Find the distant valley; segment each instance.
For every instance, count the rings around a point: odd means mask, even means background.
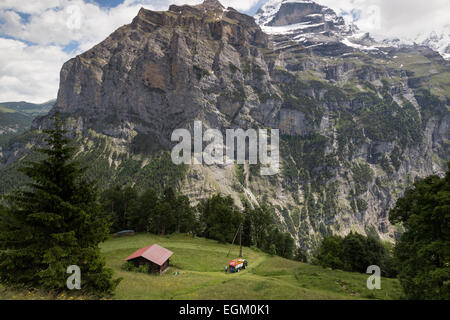
[[[8,142],[11,137],[24,133],[26,130],[30,129],[33,119],[39,116],[47,114],[54,104],[56,100],[52,100],[41,104],[36,104],[25,102],[0,102],[0,150]]]

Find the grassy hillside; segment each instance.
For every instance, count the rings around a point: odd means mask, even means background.
[[[102,250],[106,258],[108,266],[114,269],[116,276],[124,278],[116,290],[115,299],[162,299],[166,300],[195,299],[249,299],[253,300],[266,299],[399,299],[401,295],[400,285],[396,279],[381,279],[382,290],[369,291],[366,287],[367,275],[327,269],[267,255],[259,250],[244,248],[244,256],[249,262],[249,268],[237,274],[224,273],[224,268],[231,259],[238,255],[238,247],[234,245],[228,258],[227,254],[231,246],[220,244],[215,241],[183,235],[175,235],[164,237],[145,234],[141,234],[134,237],[111,239],[102,245]],[[144,274],[124,271],[120,268],[125,258],[137,249],[154,243],[158,243],[174,252],[170,269],[162,276]],[[53,298],[48,294],[40,294],[24,292],[12,292],[0,288],[0,299],[43,299]],[[59,296],[60,299],[71,299],[67,296]],[[176,270],[179,274],[175,275]]]

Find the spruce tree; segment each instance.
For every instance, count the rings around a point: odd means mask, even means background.
[[[309,262],[308,261],[306,254],[303,252],[302,248],[298,247],[295,252],[294,256],[294,260],[297,261],[305,263]]]
[[[139,196],[137,200],[135,209],[131,211],[128,217],[128,227],[138,232],[147,232],[151,230],[149,227],[149,219],[154,216],[154,212],[158,202],[158,195],[151,189],[147,189]]]
[[[252,227],[250,214],[248,212],[244,212],[244,220],[242,228],[243,228],[242,233],[242,245],[249,247],[253,244],[251,234],[252,236]]]
[[[191,232],[195,234],[197,230],[197,224],[194,210],[193,209],[190,204],[190,201],[188,197],[183,195],[178,195],[176,199],[176,232],[181,233],[187,233]]]
[[[8,205],[3,211],[0,217],[0,282],[14,286],[20,285],[29,288],[41,288],[58,291],[67,290],[66,283],[68,277],[67,268],[73,264],[81,268],[81,288],[84,292],[97,295],[110,295],[120,280],[112,280],[112,270],[107,270],[98,245],[107,238],[109,226],[102,216],[98,198],[98,193],[93,183],[86,181],[84,177],[85,168],[81,168],[79,163],[72,161],[74,149],[71,145],[58,114],[54,116],[54,129],[44,131],[48,136],[45,140],[47,147],[37,150],[44,155],[44,160],[31,162],[19,170],[32,180],[25,188],[6,197]]]

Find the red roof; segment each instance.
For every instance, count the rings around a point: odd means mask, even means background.
[[[124,260],[129,261],[135,259],[139,257],[142,257],[160,266],[164,264],[173,254],[174,253],[156,244],[154,244],[147,247],[138,250],[132,254],[127,258]]]

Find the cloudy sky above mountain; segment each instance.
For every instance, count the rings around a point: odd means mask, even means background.
[[[72,57],[88,49],[105,38],[119,26],[129,23],[141,7],[156,10],[166,10],[170,4],[198,4],[203,0],[41,0],[37,1],[21,0],[1,0],[0,5],[0,101],[15,101],[24,100],[37,103],[46,101],[56,97],[59,80],[59,72],[63,63]],[[317,0],[316,2],[329,6],[348,21],[356,23],[362,30],[378,35],[396,37],[413,37],[419,32],[429,32],[436,29],[440,29],[449,21],[450,1],[446,0]],[[252,15],[266,0],[221,0],[223,4]]]

